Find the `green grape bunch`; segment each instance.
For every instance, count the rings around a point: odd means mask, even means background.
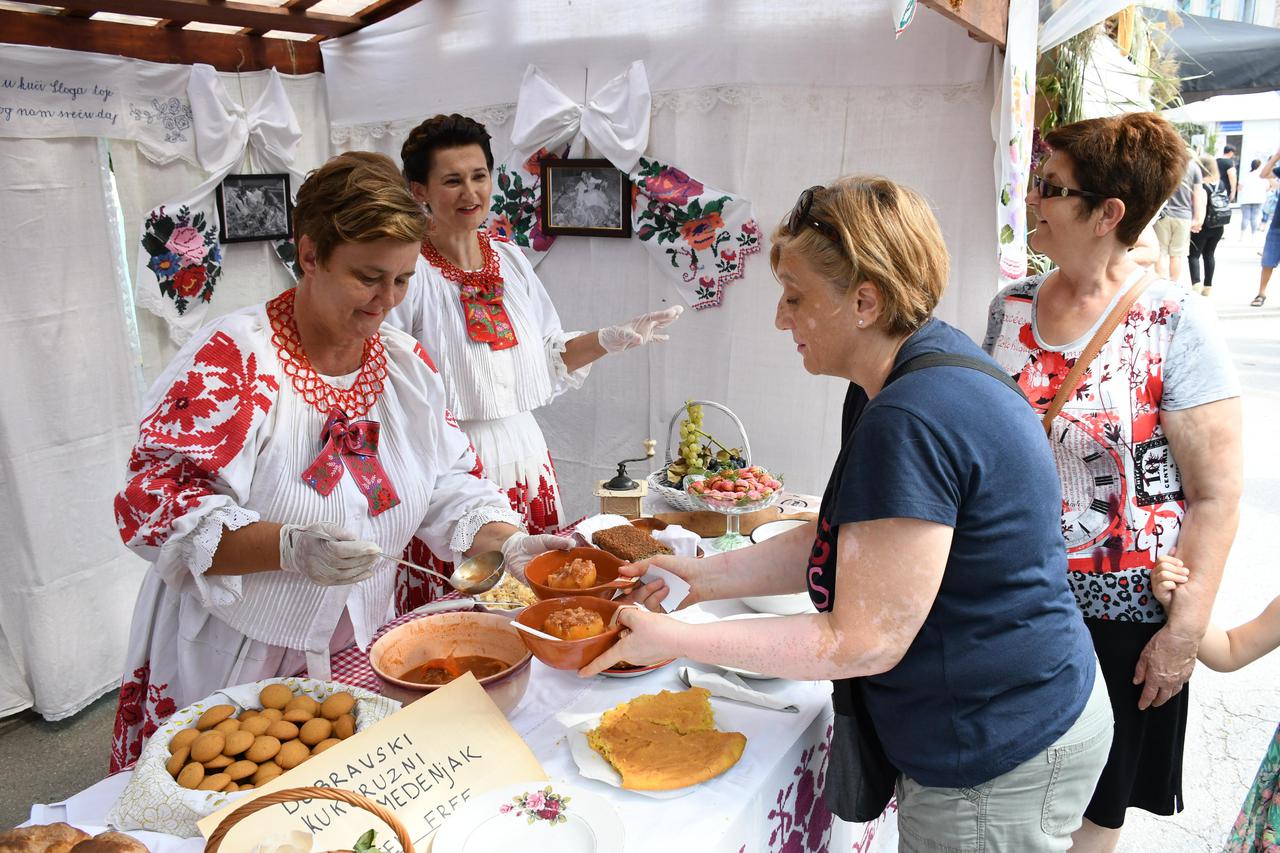
[[[666,478],[668,484],[679,487],[688,474],[705,474],[721,470],[743,468],[747,466],[745,455],[740,448],[726,446],[703,430],[703,416],[702,407],[690,400],[685,403],[686,417],[680,421],[680,441],[677,455],[667,467]]]

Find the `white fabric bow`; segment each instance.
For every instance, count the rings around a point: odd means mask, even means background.
[[[222,247],[219,240],[215,192],[224,179],[243,161],[246,150],[252,147],[261,171],[291,174],[291,193],[295,194],[304,177],[292,165],[303,135],[278,73],[273,68],[264,92],[249,109],[234,103],[213,66],[199,64],[192,67],[187,94],[192,108],[198,161],[209,176],[197,187],[153,209],[144,222],[135,268],[136,302],[167,321],[171,339],[181,346],[205,323],[209,304],[222,272]]]
[[[569,157],[580,157],[587,141],[623,172],[631,172],[648,144],[651,103],[651,96],[644,63],[636,60],[626,71],[610,80],[584,105],[577,104],[545,76],[536,66],[529,66],[522,80],[511,140],[519,163],[542,149],[553,151],[570,145]]]

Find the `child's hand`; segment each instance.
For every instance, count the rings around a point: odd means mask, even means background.
[[[1174,593],[1178,586],[1186,582],[1189,577],[1189,571],[1181,561],[1172,553],[1158,556],[1155,566],[1151,569],[1151,588],[1154,595],[1161,605],[1166,609],[1170,606]]]

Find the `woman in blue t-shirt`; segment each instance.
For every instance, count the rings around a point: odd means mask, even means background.
[[[629,608],[619,617],[627,629],[617,644],[582,671],[591,675],[621,659],[636,663],[680,656],[789,678],[832,680],[836,719],[825,796],[834,813],[848,819],[867,819],[889,796],[876,783],[896,780],[902,849],[1066,850],[1108,754],[1112,735],[1111,710],[1087,632],[1067,586],[1059,482],[1041,424],[1016,388],[966,335],[931,316],[948,278],[948,255],[937,223],[923,197],[884,178],[857,176],[805,191],[772,238],[771,263],[782,288],[775,325],[791,334],[807,371],[853,382],[846,410],[844,438],[816,522],[754,546],[703,560],[662,556],[653,562],[690,582],[690,601],[809,591],[818,614],[689,626],[664,615]]]

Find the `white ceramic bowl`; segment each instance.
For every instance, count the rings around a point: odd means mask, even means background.
[[[808,593],[804,592],[795,594],[745,597],[740,600],[747,606],[758,613],[787,616],[816,612]],[[751,534],[752,541],[757,544],[791,529],[810,523],[799,519],[781,519],[774,521],[766,522],[756,527]]]

